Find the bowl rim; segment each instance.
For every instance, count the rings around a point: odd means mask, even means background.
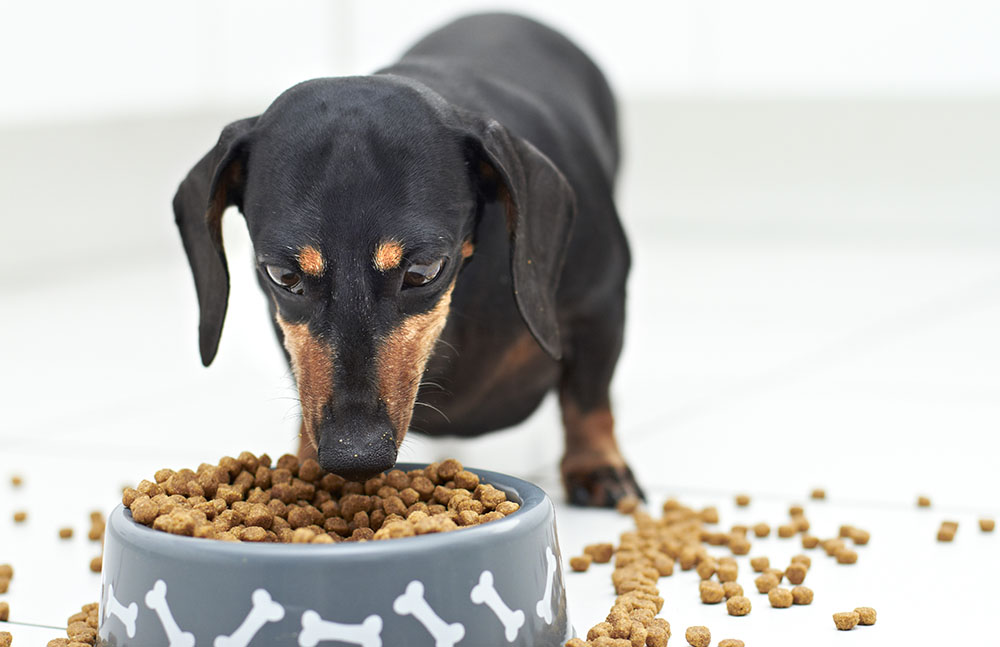
[[[251,542],[232,542],[176,535],[154,529],[134,521],[128,508],[119,503],[108,518],[108,526],[120,541],[159,553],[181,552],[187,554],[193,549],[207,557],[213,555],[221,557],[252,556],[256,558],[285,559],[300,559],[305,556],[324,559],[347,559],[368,558],[386,552],[396,554],[402,549],[409,551],[446,550],[460,542],[464,545],[471,541],[496,541],[544,523],[552,506],[549,496],[538,486],[528,481],[498,472],[465,467],[493,486],[506,492],[509,498],[513,493],[519,500],[520,508],[508,517],[457,531],[427,534],[380,541],[346,542],[331,544],[306,544]],[[400,463],[393,468],[406,470],[423,468],[428,464]]]

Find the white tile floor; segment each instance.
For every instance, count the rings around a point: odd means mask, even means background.
[[[938,116],[938,132],[954,127],[968,150],[950,150],[956,170],[931,182],[907,182],[926,171],[903,145],[878,154],[896,175],[886,186],[828,171],[850,168],[867,150],[831,137],[828,149],[797,152],[799,164],[776,164],[773,177],[756,167],[754,179],[767,189],[784,172],[795,181],[789,193],[767,204],[718,142],[706,144],[725,161],[720,169],[691,142],[658,168],[660,142],[635,138],[622,200],[637,262],[630,286],[629,329],[614,391],[621,444],[656,507],[667,496],[720,507],[723,524],[782,521],[789,503],[804,503],[818,535],[831,535],[842,522],[860,525],[873,533],[856,566],[839,566],[817,553],[806,583],[817,592],[812,607],[775,610],[753,592],[754,611],[746,618],[730,618],[723,608],[700,605],[692,572],[660,581],[677,645],[687,625],[708,624],[716,638],[736,637],[753,646],[991,643],[1000,536],[979,533],[976,519],[1000,514],[1000,234],[982,212],[1000,219],[1000,188],[983,180],[1000,169],[1000,146],[985,153],[980,144],[998,133]],[[58,196],[56,214],[23,188],[44,157],[46,133],[6,134],[3,163],[15,178],[0,188],[0,207],[17,243],[3,266],[0,396],[6,421],[0,427],[0,557],[17,571],[6,595],[16,646],[44,644],[80,605],[98,599],[99,577],[87,569],[100,547],[85,538],[89,510],[113,508],[120,488],[165,465],[188,466],[247,448],[278,455],[291,449],[298,424],[293,390],[250,273],[246,237],[236,216],[226,220],[234,287],[219,357],[208,371],[197,361],[195,294],[166,212],[172,185],[213,137],[211,118],[147,128],[167,152],[151,166],[125,167],[101,161],[133,149],[142,125],[62,130],[80,141],[106,142],[90,166],[67,158],[54,174],[77,170],[69,181],[96,196],[116,194],[107,208],[150,220],[146,226],[102,221],[101,205],[81,201],[74,216],[95,219],[106,236],[95,240],[58,237],[70,200]],[[562,502],[555,471],[562,445],[552,400],[522,427],[468,442],[410,438],[401,458],[416,461],[454,454],[470,465],[509,472],[536,481]],[[570,618],[582,632],[604,617],[613,598],[607,565],[567,574]],[[571,509],[557,502],[559,533],[565,559],[595,540],[613,540],[629,521],[611,512]],[[682,126],[709,133],[721,108],[695,120],[691,106],[633,109],[633,123],[657,124],[656,115],[689,116]],[[879,624],[844,634],[834,630],[830,614],[863,605],[879,609]],[[811,188],[818,200],[831,196],[849,214],[840,227],[821,213],[796,217]],[[766,554],[777,564],[801,550],[796,540],[756,540],[751,555]],[[870,229],[854,218],[873,203],[892,204],[895,198],[914,216],[872,217]],[[951,545],[935,542],[936,525],[946,517],[960,521],[957,540]],[[664,167],[686,175],[659,194],[651,189]],[[738,210],[746,198],[746,219],[729,228],[719,204]],[[953,214],[923,196],[964,195]],[[754,496],[750,508],[735,509],[731,497],[740,490]],[[827,502],[807,501],[814,485],[828,489]],[[750,120],[741,131],[763,139],[761,121]],[[742,558],[740,584],[753,591],[750,569]],[[930,511],[913,506],[920,492],[934,497]],[[692,211],[707,186],[713,192],[703,212]],[[55,536],[64,524],[78,531],[70,542]],[[777,227],[772,234],[751,231],[757,221]],[[26,524],[10,522],[18,509],[29,510]],[[27,479],[20,490],[8,485],[14,472]],[[771,154],[792,156],[794,147],[777,145]],[[675,124],[665,139],[684,143]],[[50,259],[42,245],[56,231]],[[32,216],[12,222],[15,210]]]

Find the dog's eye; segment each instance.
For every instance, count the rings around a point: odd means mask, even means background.
[[[273,265],[265,265],[265,269],[270,279],[277,285],[285,289],[294,294],[300,295],[303,294],[303,287],[301,277],[299,274],[289,269]]]
[[[403,287],[418,287],[426,285],[430,283],[439,275],[444,263],[444,259],[438,259],[438,260],[428,264],[415,263],[410,265],[406,271],[403,278]]]

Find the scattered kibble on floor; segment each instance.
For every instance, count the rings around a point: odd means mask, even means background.
[[[859,616],[859,624],[868,626],[869,625],[874,625],[876,621],[876,610],[870,607],[859,607],[854,610]]]
[[[854,611],[849,612],[833,613],[833,618],[836,628],[843,631],[854,629],[860,621],[860,617],[858,613]]]
[[[917,503],[918,507],[931,507],[931,501],[929,497],[925,496],[918,496]]]
[[[983,532],[993,532],[995,525],[995,521],[991,518],[981,518],[979,522],[980,527]]]
[[[24,522],[27,518],[27,512],[22,510],[23,511],[16,511],[13,516],[14,522],[19,523]]]
[[[704,626],[691,626],[686,629],[685,638],[691,647],[709,647],[711,640],[711,634],[709,629]]]

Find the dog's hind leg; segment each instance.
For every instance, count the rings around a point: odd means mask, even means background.
[[[572,350],[563,361],[564,370],[560,385],[560,403],[565,433],[565,452],[561,465],[562,478],[569,502],[576,505],[612,507],[626,495],[645,496],[621,454],[615,438],[609,391],[610,382],[621,349],[624,325],[624,299],[614,312],[605,311],[591,320],[573,322]]]

